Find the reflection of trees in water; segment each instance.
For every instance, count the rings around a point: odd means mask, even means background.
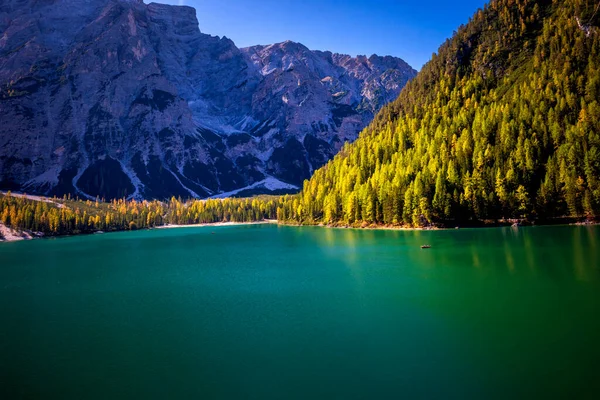
[[[599,261],[596,236],[599,232],[599,226],[572,227],[558,226],[554,227],[518,227],[430,231],[408,230],[397,231],[319,228],[300,228],[305,229],[316,229],[318,233],[314,239],[325,256],[341,263],[352,271],[353,277],[360,280],[366,278],[365,271],[371,265],[384,265],[398,268],[428,279],[436,275],[449,273],[447,269],[477,268],[479,278],[492,278],[496,275],[507,274],[516,278],[548,278],[552,280],[573,279],[588,281],[600,279],[598,268]],[[419,247],[424,244],[431,244],[433,248],[424,250]]]
[[[593,281],[599,279],[598,269],[600,265],[598,261],[598,255],[599,251],[596,244],[596,236],[599,232],[598,226],[577,226],[572,236],[573,266],[573,271],[577,279],[583,281]]]

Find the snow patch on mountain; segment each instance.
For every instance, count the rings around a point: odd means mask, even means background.
[[[237,194],[247,190],[260,189],[265,189],[272,192],[279,190],[299,190],[299,187],[294,185],[283,182],[269,175],[267,178],[259,182],[257,182],[251,185],[228,192],[221,193],[210,198],[224,198],[236,196]]]

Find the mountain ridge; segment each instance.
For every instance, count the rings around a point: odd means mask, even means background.
[[[334,155],[345,141],[352,141],[380,107],[398,94],[401,87],[416,72],[400,59],[383,59],[390,63],[395,60],[397,68],[380,77],[363,74],[367,82],[342,72],[347,70],[322,57],[326,53],[300,49],[298,54],[284,53],[279,55],[297,63],[296,70],[277,68],[263,76],[255,65],[261,59],[274,59],[272,52],[262,50],[252,61],[247,50],[237,48],[230,39],[204,34],[199,30],[194,8],[120,0],[95,0],[75,3],[70,0],[45,1],[13,0],[0,6],[0,182],[1,188],[48,194],[78,194],[84,197],[133,197],[137,198],[208,197],[252,187],[256,191],[291,190]],[[281,51],[282,44],[272,44],[272,50]],[[72,4],[76,10],[71,13],[64,13]]]

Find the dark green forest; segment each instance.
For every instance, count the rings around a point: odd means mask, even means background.
[[[598,0],[494,0],[478,12],[447,41],[402,92],[397,100],[383,109],[356,142],[346,145],[337,156],[305,183],[300,196],[283,198],[278,214],[279,220],[297,223],[410,225],[421,226],[441,221],[466,221],[509,218],[527,218],[539,220],[568,216],[575,217],[600,215],[600,16]]]

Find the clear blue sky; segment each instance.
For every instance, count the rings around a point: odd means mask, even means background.
[[[215,35],[226,36],[234,41],[239,48],[259,44],[268,44],[290,40],[299,42],[314,50],[326,50],[353,55],[391,55],[401,57],[416,69],[420,69],[443,42],[461,24],[466,23],[478,8],[482,8],[487,0],[463,0],[455,1],[443,0],[413,1],[401,0],[152,0],[162,3],[188,5],[196,8],[201,32]]]

